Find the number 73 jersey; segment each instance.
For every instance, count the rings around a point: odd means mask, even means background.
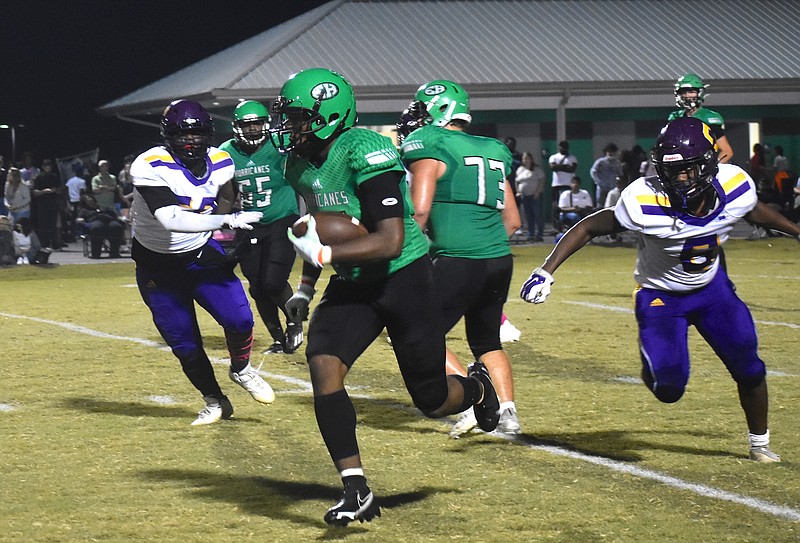
[[[432,125],[428,125],[414,131],[406,138],[401,147],[402,160],[407,166],[419,159],[435,159],[445,164],[446,169],[437,182],[427,226],[433,255],[477,259],[495,258],[510,254],[508,239],[502,220],[502,212],[505,200],[505,181],[510,172],[512,157],[507,147],[496,139],[472,135],[456,130],[451,130]]]
[[[743,217],[757,205],[756,187],[750,176],[738,166],[722,163],[713,184],[720,200],[716,208],[704,217],[694,217],[671,207],[666,194],[657,177],[641,177],[624,189],[614,211],[617,221],[624,227],[639,234],[639,243],[634,278],[642,287],[674,292],[688,292],[705,286],[713,279],[719,268],[719,251],[736,221]]]

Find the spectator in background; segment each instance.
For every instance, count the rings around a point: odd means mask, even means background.
[[[552,222],[554,230],[559,231],[561,230],[559,223],[560,214],[559,205],[560,194],[570,189],[571,179],[577,168],[577,158],[573,155],[569,154],[569,142],[565,140],[558,143],[558,152],[550,156],[548,162],[550,168],[552,172],[552,179],[551,183],[552,191]]]
[[[121,215],[125,221],[126,225],[125,232],[125,245],[129,245],[132,235],[130,209],[133,199],[133,179],[130,170],[132,163],[136,156],[130,155],[126,155],[123,160],[123,167],[120,171],[117,178],[117,182],[121,207]],[[129,250],[124,246],[123,252]]]
[[[22,155],[23,162],[23,166],[20,170],[22,180],[32,186],[34,179],[38,176],[41,171],[39,168],[34,165],[34,156],[32,152],[28,151]]]
[[[114,208],[105,208],[98,206],[95,198],[90,195],[84,194],[81,198],[81,202],[76,221],[89,237],[91,253],[89,258],[96,259],[101,258],[102,248],[104,240],[108,240],[110,258],[120,258],[120,247],[124,237],[124,222],[116,213]]]
[[[753,154],[750,160],[750,174],[754,181],[759,182],[762,177],[766,174],[765,167],[766,169],[766,162],[764,148],[760,143],[753,144]]]
[[[42,169],[33,182],[32,216],[34,228],[43,248],[60,249],[58,222],[61,210],[64,187],[53,166],[52,160],[46,158],[42,163]]]
[[[511,136],[504,139],[504,145],[508,148],[512,155],[511,172],[507,180],[508,180],[513,190],[516,190],[516,172],[522,161],[522,155],[516,148],[517,143],[515,138]]]
[[[639,172],[640,176],[645,177],[649,177],[657,174],[653,165],[652,160],[652,152],[656,150],[654,146],[651,150],[651,154],[647,156],[645,160],[640,164]]]
[[[80,205],[81,196],[86,192],[86,182],[83,176],[83,168],[80,164],[76,163],[72,165],[73,176],[69,178],[65,184],[66,186],[69,205],[69,211],[68,211],[70,227],[70,233],[73,238],[79,236],[80,233],[76,221]]]
[[[593,209],[593,204],[591,196],[587,191],[581,188],[581,180],[579,176],[573,176],[570,183],[570,190],[562,192],[559,198],[560,220],[561,224],[567,229],[571,227],[584,217],[590,214]]]
[[[608,143],[603,150],[604,155],[596,160],[593,164],[590,170],[590,175],[595,185],[595,199],[596,207],[601,207],[605,201],[608,193],[614,188],[617,179],[623,175],[622,164],[617,156],[618,149],[617,145],[613,143]]]
[[[22,180],[20,170],[12,166],[8,171],[5,185],[4,200],[5,205],[13,222],[16,223],[21,218],[26,217],[30,217],[31,211],[31,201],[32,197],[30,185]]]
[[[775,149],[775,156],[773,162],[773,169],[777,172],[785,171],[789,172],[789,164],[788,160],[784,155],[784,151],[782,146],[776,144]]]
[[[117,207],[118,195],[117,179],[114,175],[109,173],[109,162],[101,159],[98,163],[99,173],[91,179],[92,193],[97,203],[98,207],[117,209],[117,214],[119,214],[119,208]]]
[[[14,247],[18,265],[29,264],[46,263],[49,258],[49,252],[42,249],[38,237],[34,231],[32,221],[27,217],[22,217],[15,226],[14,234]]]
[[[4,215],[0,215],[0,266],[7,266],[14,265],[17,260],[14,243],[14,227],[9,216]]]
[[[614,207],[619,199],[622,191],[626,185],[625,181],[623,177],[620,176],[615,179],[615,187],[609,191],[604,202],[603,208],[607,208]]]
[[[545,175],[542,169],[534,163],[533,155],[526,151],[522,156],[521,164],[516,171],[516,194],[521,200],[525,215],[529,241],[539,242],[543,241],[544,221],[543,195],[545,180]]]

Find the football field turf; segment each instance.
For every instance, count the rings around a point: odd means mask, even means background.
[[[358,414],[358,433],[367,476],[384,513],[372,522],[331,529],[321,520],[324,513],[339,497],[341,485],[317,429],[303,351],[292,355],[254,355],[253,361],[278,394],[272,406],[259,405],[227,378],[225,341],[221,330],[203,310],[197,310],[207,348],[223,388],[235,407],[234,419],[203,427],[189,426],[203,403],[158,335],[135,286],[132,263],[0,269],[0,354],[3,360],[0,395],[0,542],[144,541],[185,542],[236,541],[539,542],[800,542],[800,246],[790,239],[733,240],[725,245],[729,272],[757,324],[761,355],[769,367],[771,447],[784,458],[781,464],[763,465],[747,460],[747,434],[735,387],[721,362],[693,329],[689,335],[693,369],[687,392],[678,404],[660,404],[640,382],[635,320],[632,311],[634,248],[589,245],[561,267],[548,302],[534,307],[518,299],[519,286],[553,246],[514,247],[515,273],[505,313],[523,333],[520,342],[505,345],[514,369],[518,412],[524,434],[512,440],[476,432],[454,441],[447,434],[453,420],[427,420],[411,405],[385,335],[378,339],[354,366],[347,383]],[[448,343],[464,362],[470,361],[462,327],[455,327]],[[255,354],[271,344],[263,323],[256,322]],[[299,264],[290,281],[297,284]]]

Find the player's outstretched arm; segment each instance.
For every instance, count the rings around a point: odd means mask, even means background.
[[[614,217],[613,209],[608,208],[596,212],[584,218],[575,225],[563,236],[542,266],[535,269],[524,283],[520,291],[520,297],[531,303],[543,303],[550,294],[550,286],[554,283],[553,274],[560,265],[592,239],[597,236],[606,235],[624,230]]]
[[[614,215],[613,209],[605,208],[585,217],[566,232],[542,265],[542,269],[552,274],[561,264],[595,237],[611,234],[622,230]]]
[[[800,242],[800,226],[790,221],[784,216],[768,206],[759,201],[754,209],[749,212],[745,217],[748,221],[765,228],[779,231],[797,238]]]

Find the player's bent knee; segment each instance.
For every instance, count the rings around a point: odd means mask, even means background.
[[[651,388],[651,390],[658,400],[664,403],[674,403],[680,400],[685,391],[685,388],[668,385],[660,385],[655,387],[655,389]]]
[[[740,377],[736,379],[737,385],[745,390],[752,390],[762,385],[765,381],[765,377],[764,373],[759,375]]]
[[[411,395],[413,403],[426,417],[433,418],[440,418],[439,411],[448,399],[448,386],[446,381],[437,379],[436,382],[431,381],[420,384],[409,391]]]

